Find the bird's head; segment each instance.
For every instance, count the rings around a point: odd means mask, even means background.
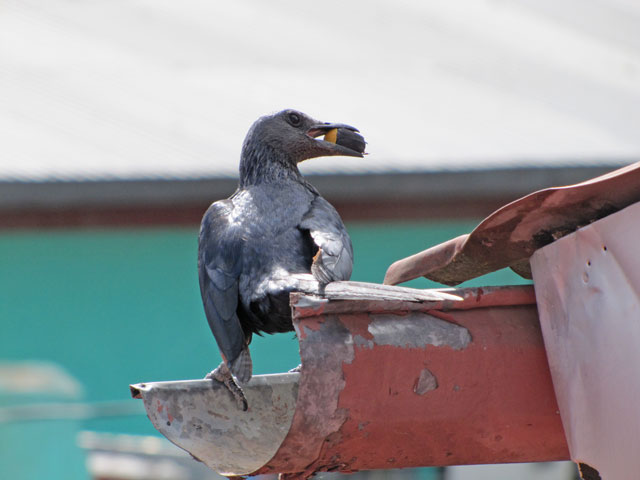
[[[254,123],[248,133],[243,146],[243,157],[251,152],[258,153],[263,149],[268,151],[294,165],[307,159],[324,156],[340,156],[363,157],[365,145],[364,139],[358,134],[356,128],[344,124],[320,122],[299,111],[288,109],[275,114],[261,117]],[[332,138],[320,138],[334,130]],[[339,131],[344,139],[341,143]]]

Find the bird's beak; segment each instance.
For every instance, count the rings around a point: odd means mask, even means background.
[[[359,130],[349,125],[338,123],[322,123],[314,125],[307,131],[307,135],[319,143],[322,148],[324,155],[340,155],[358,157],[363,157],[366,143],[363,137],[359,134]],[[318,138],[323,135],[325,138]]]

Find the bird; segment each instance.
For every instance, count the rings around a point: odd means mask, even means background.
[[[222,363],[205,377],[222,382],[231,392],[242,409],[247,411],[248,405],[241,384],[248,382],[253,374],[249,345],[254,334],[286,332],[293,330],[289,297],[291,291],[304,291],[305,285],[314,284],[315,291],[331,282],[349,280],[353,266],[353,246],[339,213],[299,171],[298,163],[312,158],[337,155],[363,158],[366,143],[355,127],[340,123],[320,122],[297,110],[287,109],[276,113],[260,117],[250,128],[242,145],[237,189],[229,198],[213,202],[202,218],[198,241],[198,271],[200,290],[206,318],[220,350]]]

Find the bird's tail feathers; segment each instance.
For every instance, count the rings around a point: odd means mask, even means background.
[[[231,371],[240,383],[245,383],[249,381],[252,376],[252,361],[248,347],[249,346],[245,346],[239,355],[229,366]]]

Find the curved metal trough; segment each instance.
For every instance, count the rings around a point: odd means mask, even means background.
[[[247,412],[239,411],[236,402],[222,384],[208,380],[197,380],[154,383],[131,385],[131,391],[133,398],[142,398],[149,418],[160,433],[214,470],[224,475],[245,475],[259,469],[273,457],[289,431],[295,410],[299,373],[254,376],[244,390],[251,409]]]
[[[292,294],[294,322],[299,341],[302,364],[301,373],[255,376],[245,388],[250,408],[246,413],[239,410],[229,392],[208,381],[144,383],[131,387],[134,397],[143,399],[149,418],[163,435],[217,471],[227,476],[279,473],[305,477],[317,471],[353,472],[359,470],[462,464],[561,460],[569,457],[544,350],[532,286],[420,291],[398,287],[372,286],[380,295],[362,295],[357,283],[345,282],[339,290],[325,292],[324,296]]]

